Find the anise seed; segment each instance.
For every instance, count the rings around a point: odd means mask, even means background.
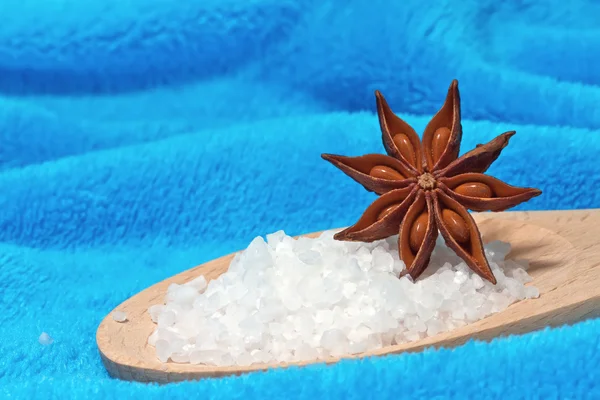
[[[393,141],[400,153],[407,161],[411,163],[411,165],[416,166],[416,158],[413,146],[406,134],[401,133],[394,136]]]
[[[468,182],[460,185],[453,190],[457,193],[464,196],[482,198],[491,198],[493,194],[492,189],[487,185],[483,183],[479,182]]]
[[[446,227],[452,236],[458,243],[462,244],[466,243],[470,239],[470,235],[468,227],[463,218],[458,214],[452,210],[448,209],[444,209],[442,212],[442,218]]]
[[[423,212],[414,222],[411,228],[409,237],[409,241],[410,246],[414,253],[417,253],[421,246],[424,240],[428,225],[429,214],[427,212]]]
[[[441,127],[436,130],[433,137],[432,142],[432,149],[433,163],[435,164],[441,157],[448,143],[450,136],[451,132],[449,128],[445,127]]]
[[[386,166],[376,165],[371,169],[369,174],[373,177],[378,178],[389,180],[402,180],[406,178],[395,170],[391,168]]]
[[[400,206],[400,204],[393,204],[385,208],[378,214],[377,219],[377,220],[381,220],[382,219],[386,216],[392,212]]]

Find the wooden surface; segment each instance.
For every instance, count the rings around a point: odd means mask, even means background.
[[[529,272],[535,280],[530,284],[540,289],[540,298],[521,301],[512,305],[506,310],[464,327],[411,343],[387,347],[360,355],[360,357],[420,350],[427,347],[450,347],[460,345],[471,339],[489,340],[495,337],[528,332],[541,329],[547,326],[558,326],[600,316],[600,210],[579,210],[571,211],[515,212],[473,214],[479,223],[485,243],[497,239],[510,242],[513,247],[509,257],[515,259],[527,259],[531,262]],[[291,365],[304,365],[309,363],[267,365],[255,365],[248,367],[214,367],[188,364],[162,363],[156,358],[154,348],[147,344],[147,339],[156,326],[151,320],[147,310],[149,306],[163,302],[168,285],[172,283],[182,284],[202,274],[208,279],[213,279],[228,269],[232,254],[191,269],[150,287],[121,304],[116,309],[127,313],[128,321],[124,323],[115,322],[112,318],[112,312],[103,320],[97,331],[97,343],[104,364],[111,376],[126,380],[161,383],[237,374],[274,367],[283,367]],[[336,358],[326,362],[336,362]]]

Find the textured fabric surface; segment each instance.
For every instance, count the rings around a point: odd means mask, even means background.
[[[117,397],[122,398],[264,398],[288,396],[292,398],[599,398],[600,320],[488,343],[471,343],[458,349],[344,362],[327,368],[323,365],[163,387],[111,380],[102,367],[94,341],[98,323],[113,307],[151,284],[207,260],[245,247],[254,236],[282,229],[291,235],[352,224],[374,197],[319,157],[322,152],[356,155],[382,151],[372,91],[381,89],[393,108],[420,131],[441,104],[451,79],[459,79],[463,103],[463,152],[509,129],[518,131],[490,174],[514,184],[541,188],[544,194],[517,209],[574,209],[600,206],[598,157],[600,153],[600,27],[600,5],[592,1],[440,1],[431,6],[416,0],[397,1],[169,0],[1,0],[0,11],[0,397],[19,398]],[[56,340],[45,348],[36,339],[45,330]]]

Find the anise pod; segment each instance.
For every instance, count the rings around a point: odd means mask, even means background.
[[[388,155],[372,154],[356,157],[322,154],[323,158],[336,166],[367,189],[380,195],[366,210],[357,222],[334,236],[338,240],[370,242],[399,234],[399,252],[409,274],[415,279],[427,268],[439,231],[448,246],[475,272],[492,283],[496,281],[484,253],[481,235],[468,209],[475,211],[503,211],[541,194],[539,189],[514,187],[484,173],[499,156],[515,132],[505,132],[486,144],[479,145],[459,158],[462,129],[458,83],[455,79],[451,84],[444,104],[427,125],[421,141],[411,126],[394,114],[381,93],[376,92],[377,109],[384,147]]]

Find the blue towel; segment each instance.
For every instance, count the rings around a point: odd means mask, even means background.
[[[489,173],[514,185],[539,187],[545,193],[516,209],[575,209],[599,206],[600,104],[600,55],[599,4],[592,1],[439,1],[434,5],[415,0],[397,1],[169,0],[1,0],[0,15],[0,396],[15,398],[191,398],[429,398],[599,398],[600,320],[485,343],[469,343],[462,348],[352,361],[197,382],[160,386],[111,380],[101,365],[94,336],[100,320],[122,301],[158,281],[203,262],[245,247],[253,237],[280,229],[296,234],[352,224],[374,197],[320,158],[322,152],[354,155],[382,151],[372,91],[381,89],[394,110],[420,131],[441,104],[451,79],[458,78],[463,102],[464,152],[510,129],[518,132]],[[53,344],[43,347],[37,341],[43,331],[53,336]]]

